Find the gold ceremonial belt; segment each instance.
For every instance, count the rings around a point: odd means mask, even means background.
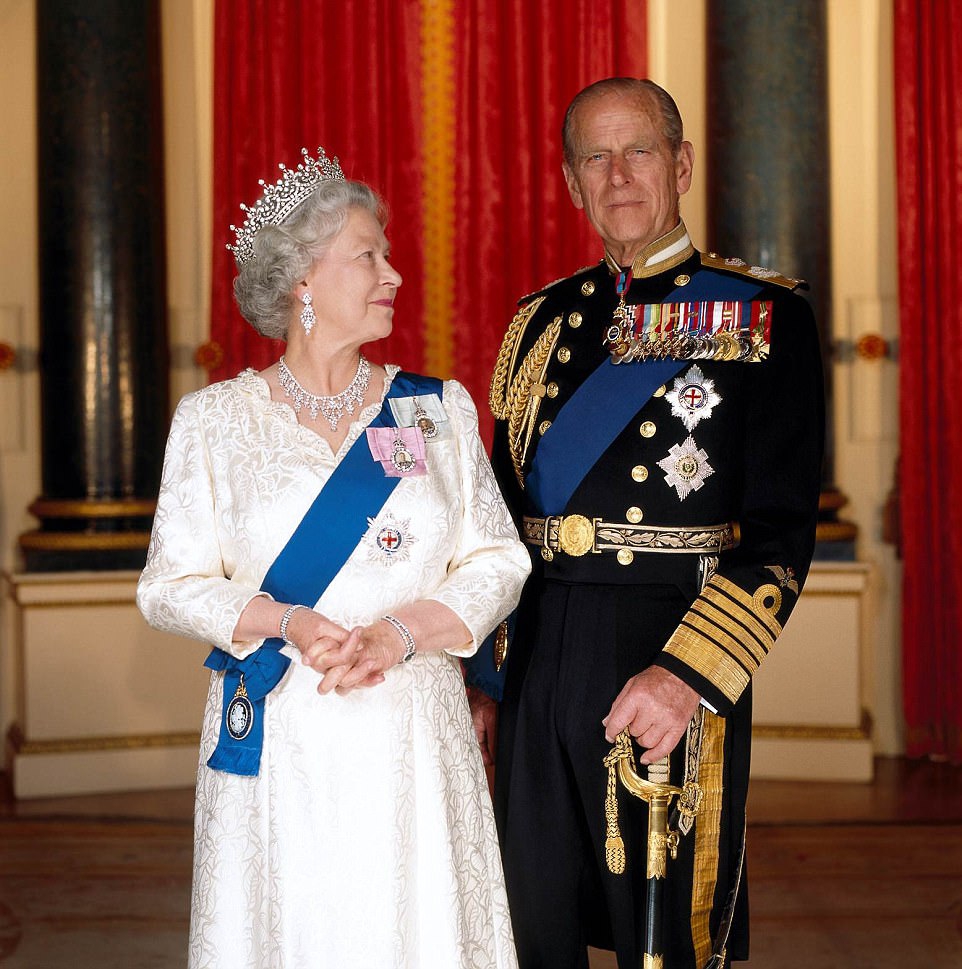
[[[735,544],[735,532],[732,523],[692,527],[656,526],[626,523],[612,523],[579,515],[539,518],[525,516],[523,520],[523,540],[530,545],[539,546],[550,554],[558,551],[576,557],[591,553],[627,550],[638,552],[710,554],[731,549]]]

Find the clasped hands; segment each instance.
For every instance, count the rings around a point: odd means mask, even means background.
[[[302,608],[294,612],[287,626],[287,637],[300,651],[303,664],[323,675],[317,690],[322,695],[334,691],[343,696],[355,689],[375,686],[384,681],[384,671],[400,662],[404,654],[404,645],[396,630],[388,623],[380,620],[367,626],[345,629],[313,610]]]

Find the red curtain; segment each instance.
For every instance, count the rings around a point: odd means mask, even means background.
[[[561,172],[560,126],[568,100],[586,83],[613,74],[645,75],[646,45],[645,0],[242,0],[218,0],[215,14],[214,249],[211,340],[224,349],[223,363],[211,373],[216,380],[247,366],[265,367],[281,352],[244,325],[232,303],[233,260],[223,245],[233,239],[226,226],[242,217],[237,204],[254,200],[258,182],[279,162],[296,163],[300,147],[322,146],[340,156],[346,175],[368,181],[386,197],[393,214],[387,232],[403,279],[393,337],[371,350],[374,358],[461,379],[477,401],[486,437],[491,427],[485,401],[494,357],[519,297],[600,257],[600,247],[569,200]]]
[[[962,365],[962,284],[959,255],[962,250],[962,4],[940,0],[896,0],[894,8],[896,119],[899,237],[901,449],[901,496],[904,567],[903,594],[903,685],[907,754],[962,761],[962,410],[956,402]]]
[[[457,182],[452,202],[459,243],[455,273],[454,370],[480,405],[486,402],[491,372],[500,341],[520,297],[601,258],[602,248],[582,215],[571,203],[561,171],[561,122],[570,99],[589,82],[611,75],[645,76],[647,42],[644,4],[638,0],[544,0],[537,4],[522,0],[458,0],[456,48]],[[492,418],[485,405],[480,407],[483,431],[488,432]]]
[[[245,366],[266,367],[280,355],[282,344],[260,338],[238,313],[232,297],[233,257],[224,247],[235,238],[227,226],[244,221],[239,203],[254,203],[260,192],[258,180],[273,181],[279,176],[278,163],[296,166],[303,146],[314,156],[318,146],[339,157],[346,176],[368,182],[386,198],[391,210],[390,234],[395,240],[393,262],[403,278],[400,320],[419,320],[422,306],[420,205],[416,187],[421,176],[419,3],[393,0],[218,0],[215,6],[213,248],[211,340],[223,349],[223,362],[211,371],[212,380],[232,376]],[[401,323],[378,352],[410,369],[420,368],[422,342],[415,327]]]

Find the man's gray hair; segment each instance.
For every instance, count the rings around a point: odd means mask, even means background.
[[[595,82],[578,93],[571,102],[566,112],[562,129],[562,141],[565,161],[572,167],[575,160],[574,130],[575,124],[574,117],[579,108],[586,103],[609,94],[615,94],[655,103],[662,121],[661,130],[669,145],[673,156],[677,158],[683,141],[683,122],[675,101],[667,91],[651,80],[628,77],[612,77]]]

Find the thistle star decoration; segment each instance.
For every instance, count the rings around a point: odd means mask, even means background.
[[[715,472],[713,467],[709,464],[705,450],[697,446],[691,435],[681,444],[675,444],[670,449],[668,455],[656,463],[665,473],[665,482],[676,489],[679,500],[683,500],[693,491],[699,490],[704,484],[706,479]]]

